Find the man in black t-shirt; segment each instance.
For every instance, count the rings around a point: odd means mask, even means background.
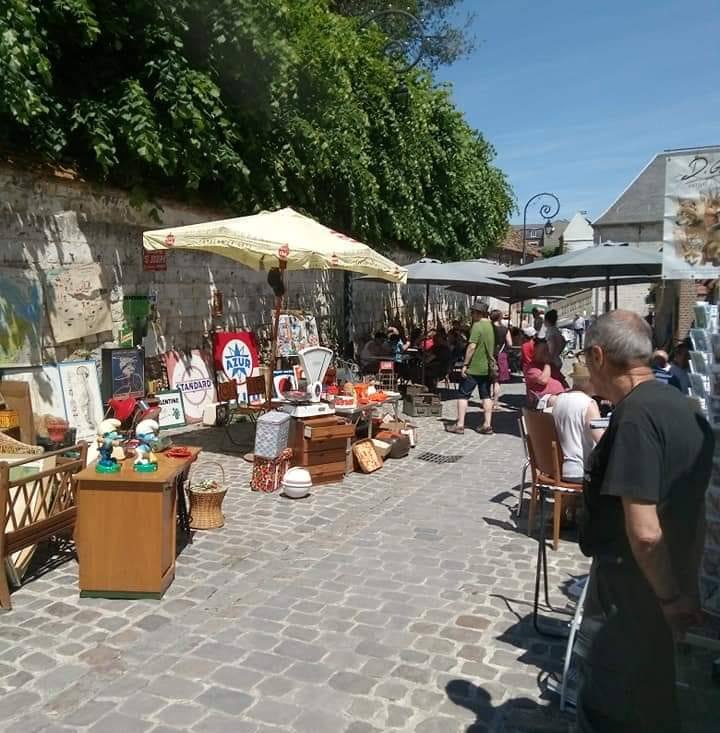
[[[681,635],[698,614],[698,570],[704,542],[704,497],[711,473],[714,438],[710,428],[685,395],[658,382],[649,365],[652,349],[650,328],[638,315],[617,310],[599,317],[588,332],[584,353],[593,383],[599,393],[615,405],[609,427],[590,458],[585,477],[581,549],[594,559],[577,649],[582,661],[577,715],[579,733],[669,733],[681,730],[675,700],[674,635]]]

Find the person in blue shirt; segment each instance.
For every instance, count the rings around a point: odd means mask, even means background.
[[[690,345],[686,340],[679,343],[672,352],[670,367],[671,373],[678,383],[680,389],[683,393],[688,394],[690,389],[689,370],[689,357]]]
[[[681,391],[682,387],[677,377],[673,372],[669,360],[669,356],[667,352],[663,350],[657,350],[652,354],[651,366],[657,380],[665,384],[672,386]]]

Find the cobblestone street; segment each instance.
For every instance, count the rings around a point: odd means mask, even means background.
[[[371,733],[388,730],[445,733],[465,731],[568,731],[572,721],[540,694],[545,676],[561,669],[564,644],[538,638],[530,623],[537,543],[516,526],[514,515],[523,453],[516,431],[517,412],[496,414],[496,435],[483,438],[470,429],[462,437],[445,434],[441,420],[419,419],[419,444],[407,459],[388,462],[376,475],[350,475],[343,484],[317,488],[305,501],[249,492],[249,467],[238,455],[214,453],[222,431],[205,429],[185,436],[205,445],[196,475],[215,477],[220,459],[231,487],[225,502],[226,526],[220,530],[198,533],[178,557],[177,578],[161,602],[79,599],[75,560],[54,567],[13,594],[14,609],[0,620],[0,727],[20,733],[42,731],[246,733]],[[563,541],[559,552],[550,552],[552,597],[562,606],[567,583],[588,568],[574,542]],[[460,457],[457,462],[432,463],[418,457],[425,452]],[[445,403],[446,414],[454,415],[454,403]],[[469,425],[479,417],[471,411]]]

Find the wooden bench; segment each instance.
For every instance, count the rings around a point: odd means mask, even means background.
[[[34,546],[55,536],[74,529],[76,516],[76,504],[74,474],[86,466],[87,444],[83,442],[75,446],[26,458],[11,465],[6,461],[0,461],[0,607],[7,610],[12,609],[6,573],[6,559],[15,553]],[[10,469],[20,469],[23,465],[55,457],[57,463],[52,468],[11,480]],[[79,458],[65,458],[69,452],[79,453]]]

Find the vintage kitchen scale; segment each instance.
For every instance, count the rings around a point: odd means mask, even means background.
[[[310,347],[298,351],[299,362],[307,382],[307,387],[305,393],[296,392],[284,394],[284,403],[279,409],[295,418],[307,418],[334,414],[334,408],[321,400],[323,381],[335,353],[330,349],[318,346]]]

